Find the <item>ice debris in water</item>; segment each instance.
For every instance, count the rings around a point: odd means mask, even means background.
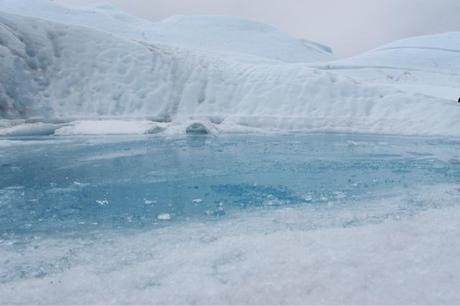
[[[308,203],[312,202],[313,200],[313,198],[311,194],[305,194],[303,197],[304,201]]]
[[[157,203],[156,200],[154,200],[144,199],[144,203],[147,205],[152,205]]]
[[[102,199],[104,200],[96,200],[96,203],[101,206],[107,206],[109,203],[110,202],[106,199]]]
[[[334,192],[335,198],[339,200],[344,199],[348,196],[343,192]]]
[[[171,215],[168,213],[162,213],[163,214],[159,214],[157,217],[158,220],[164,221],[168,221],[172,219]]]

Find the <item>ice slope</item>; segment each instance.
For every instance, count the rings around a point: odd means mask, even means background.
[[[167,123],[170,132],[184,132],[188,125],[198,120],[218,131],[239,131],[248,129],[346,131],[431,135],[435,134],[460,135],[460,108],[455,104],[439,99],[433,99],[382,88],[360,84],[351,79],[300,64],[249,63],[237,61],[233,56],[228,58],[179,47],[126,40],[114,35],[79,27],[57,24],[48,21],[0,13],[0,117],[5,118],[26,118],[37,117],[52,121],[57,119],[144,118]]]
[[[252,21],[234,17],[218,16],[180,16],[172,17],[160,22],[153,22],[129,15],[106,3],[97,4],[90,8],[74,8],[62,6],[48,0],[0,0],[0,11],[21,15],[41,18],[60,23],[89,27],[121,36],[126,38],[144,41],[165,43],[221,53],[228,55],[238,55],[241,60],[242,55],[246,55],[246,60],[252,61],[254,57],[258,57],[286,62],[313,62],[329,60],[333,60],[331,48],[301,39],[294,38],[270,26]]]
[[[455,100],[460,96],[460,32],[451,32],[410,38],[394,42],[358,56],[321,65],[323,69],[333,70],[341,74],[352,77],[358,80],[379,85],[389,85],[406,91],[423,93],[432,96]]]

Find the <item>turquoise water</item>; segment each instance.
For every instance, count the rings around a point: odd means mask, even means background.
[[[150,136],[123,137],[119,136],[82,138],[68,137],[9,138],[0,140],[0,234],[7,235],[50,233],[78,233],[85,231],[128,228],[133,229],[150,228],[195,220],[222,219],[247,210],[305,206],[321,209],[365,199],[373,199],[396,188],[410,189],[414,186],[459,183],[460,179],[460,140],[450,139],[345,134],[322,134],[300,135],[292,134],[263,136],[233,135],[214,137],[194,137],[167,139]],[[416,203],[408,202],[397,209],[409,212],[428,208]]]

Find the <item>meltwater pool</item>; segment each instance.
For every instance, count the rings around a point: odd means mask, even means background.
[[[460,142],[452,140],[363,135],[314,134],[310,135],[194,137],[178,139],[151,137],[34,138],[0,140],[0,232],[8,234],[35,233],[57,233],[98,229],[139,228],[192,219],[207,218],[225,218],[226,214],[243,213],[246,209],[286,206],[313,206],[319,209],[350,200],[378,197],[387,190],[423,185],[460,182]],[[427,208],[408,203],[405,212]]]
[[[16,303],[293,303],[297,301],[317,303],[356,303],[378,301],[392,303],[429,302],[444,303],[458,300],[460,241],[458,237],[460,208],[460,139],[346,134],[276,134],[272,135],[231,135],[166,138],[150,136],[48,137],[2,138],[0,142],[0,302]],[[413,290],[419,295],[405,295],[415,281],[422,284]],[[382,292],[369,285],[370,280],[378,283]],[[207,291],[197,288],[203,283]]]

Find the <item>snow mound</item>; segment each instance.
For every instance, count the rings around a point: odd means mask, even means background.
[[[165,43],[229,55],[246,55],[247,60],[253,60],[252,57],[263,58],[286,62],[313,62],[329,60],[333,60],[331,48],[316,43],[294,38],[270,26],[241,18],[221,16],[198,16],[190,17],[182,16],[172,17],[160,22],[153,22],[129,15],[117,9],[108,3],[99,3],[89,8],[77,8],[61,6],[48,0],[0,0],[0,11],[31,17],[36,17],[60,23],[89,27],[114,34],[125,38],[158,43]]]
[[[343,75],[351,77],[357,80],[378,85],[385,85],[408,92],[425,94],[430,96],[443,98],[456,101],[460,95],[460,91],[458,87],[460,83],[460,32],[451,32],[410,38],[394,42],[363,54],[347,59],[337,61],[318,66],[323,69],[332,70]]]
[[[435,134],[460,135],[460,108],[456,105],[440,99],[432,99],[375,86],[365,86],[347,77],[297,64],[288,65],[259,62],[255,64],[169,45],[130,41],[113,35],[84,28],[57,24],[42,20],[0,13],[0,28],[0,118],[18,118],[41,117],[48,120],[70,118],[95,119],[109,117],[117,119],[144,118],[177,126],[194,118],[209,120],[221,132],[246,129],[374,132],[431,135]]]

